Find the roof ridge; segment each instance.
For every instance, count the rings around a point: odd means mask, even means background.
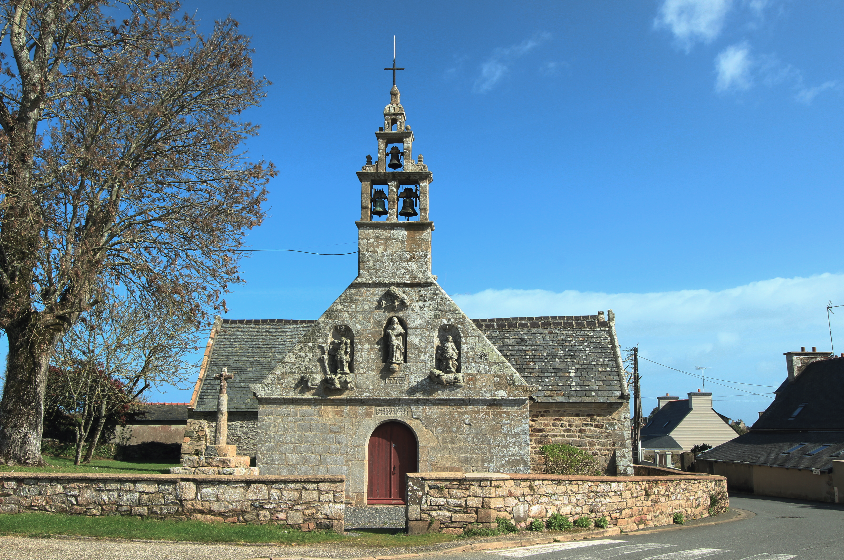
[[[222,324],[313,324],[317,322],[317,320],[291,319],[222,319]]]

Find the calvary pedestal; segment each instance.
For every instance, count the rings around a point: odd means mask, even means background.
[[[250,467],[250,457],[236,455],[236,445],[227,445],[227,380],[232,379],[234,375],[227,373],[227,368],[223,368],[221,374],[216,375],[214,379],[220,379],[220,390],[218,398],[217,415],[215,434],[215,445],[206,445],[200,449],[192,442],[190,437],[186,436],[182,448],[181,467],[173,467],[169,470],[171,474],[200,474],[223,475],[259,475],[258,467]]]

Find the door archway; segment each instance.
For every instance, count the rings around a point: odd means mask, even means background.
[[[406,495],[407,473],[418,471],[417,439],[412,430],[402,422],[390,421],[379,425],[370,436],[368,446],[368,483],[367,504],[406,504]]]

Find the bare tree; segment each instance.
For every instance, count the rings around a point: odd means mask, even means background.
[[[267,82],[252,75],[249,40],[238,33],[235,20],[220,21],[206,38],[199,34],[190,16],[177,17],[178,3],[167,0],[8,0],[0,4],[0,310],[0,326],[8,337],[9,349],[6,378],[0,410],[0,462],[39,464],[46,371],[56,344],[79,318],[98,303],[97,286],[117,286],[136,301],[177,310],[195,320],[207,320],[212,309],[226,306],[222,298],[229,283],[239,281],[237,258],[246,231],[262,222],[266,183],[275,172],[271,163],[248,161],[241,142],[258,131],[240,113],[261,101]]]
[[[196,350],[199,334],[191,318],[179,313],[178,309],[135,305],[136,301],[110,293],[108,297],[80,319],[64,336],[57,346],[52,362],[64,375],[62,385],[56,389],[48,387],[47,394],[75,408],[71,416],[75,419],[77,464],[90,461],[109,417],[124,410],[127,405],[138,401],[148,388],[185,381],[190,370],[198,365],[191,361],[191,353]],[[82,451],[87,441],[87,449],[82,460]]]

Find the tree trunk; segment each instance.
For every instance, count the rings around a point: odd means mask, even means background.
[[[41,442],[43,430],[44,398],[49,362],[56,342],[60,335],[55,333],[38,336],[32,324],[32,313],[24,320],[26,325],[13,324],[6,328],[9,349],[7,359],[6,377],[0,409],[0,461],[7,464],[44,465],[41,455]]]
[[[100,404],[99,416],[98,423],[88,448],[83,462],[88,463],[91,461],[106,421],[106,402],[104,397]]]

